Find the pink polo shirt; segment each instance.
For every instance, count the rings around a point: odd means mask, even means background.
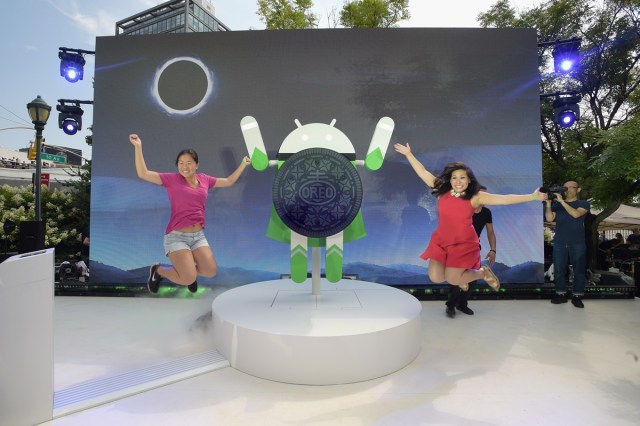
[[[171,208],[171,216],[165,232],[167,234],[174,230],[189,227],[196,224],[200,224],[204,229],[205,223],[205,208],[209,189],[213,187],[217,180],[216,178],[202,173],[195,175],[199,183],[197,188],[191,187],[184,178],[178,173],[159,173],[163,185],[166,189],[169,197]]]

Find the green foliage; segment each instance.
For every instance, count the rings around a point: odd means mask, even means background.
[[[520,19],[516,16],[516,12],[510,5],[509,0],[500,0],[490,7],[490,9],[486,12],[481,13],[476,17],[480,25],[485,28],[489,27],[502,28],[518,27],[520,23]],[[524,27],[530,27],[530,25],[524,25]]]
[[[258,0],[257,4],[259,8],[257,14],[262,22],[264,22],[267,30],[288,29],[302,29],[315,28],[317,25],[318,17],[309,10],[313,7],[313,0]]]
[[[539,49],[540,79],[540,93],[553,93],[575,90],[581,95],[581,118],[571,129],[562,129],[553,122],[551,103],[554,98],[546,97],[541,106],[541,137],[543,156],[543,171],[545,182],[552,183],[577,180],[583,188],[582,197],[592,198],[595,206],[612,207],[639,195],[637,172],[627,164],[630,160],[623,155],[622,145],[616,145],[622,134],[633,134],[626,122],[635,117],[640,109],[640,57],[639,0],[609,0],[604,2],[589,0],[553,0],[519,13],[511,8],[508,0],[500,0],[478,18],[483,27],[531,27],[537,30],[539,43],[581,37],[582,58],[579,71],[569,78],[563,78],[551,72],[551,45]],[[617,126],[626,129],[618,135]],[[627,148],[631,138],[625,138]],[[605,217],[599,216],[596,223]]]
[[[88,135],[86,136],[85,137],[85,143],[90,146],[92,146],[92,133]],[[92,126],[88,127],[88,131],[89,130],[92,132]]]
[[[71,218],[79,216],[78,208],[73,205],[71,194],[65,191],[56,190],[50,191],[43,186],[41,192],[41,203],[42,219],[46,221],[45,247],[56,247],[56,257],[63,257],[71,255],[77,247],[76,236],[78,232]],[[4,224],[8,219],[16,223],[16,228],[10,234],[4,235],[4,229],[0,229],[0,234],[8,251],[16,251],[19,237],[20,222],[25,221],[31,221],[35,219],[34,206],[34,196],[31,185],[16,187],[3,184],[0,188],[0,221]]]
[[[399,22],[410,18],[409,5],[409,0],[354,0],[345,2],[339,14],[340,25],[350,28],[388,28],[397,26]],[[281,29],[308,29],[317,27],[319,16],[311,12],[313,5],[313,0],[257,0],[258,9],[257,14],[268,30]],[[336,7],[329,14],[328,19],[335,21]]]
[[[65,189],[69,192],[71,199],[71,203],[77,208],[72,212],[74,215],[69,217],[69,223],[73,224],[75,228],[80,232],[84,229],[89,228],[90,222],[90,206],[91,184],[91,161],[87,161],[80,169],[71,169],[68,173],[78,179],[67,181],[64,184]]]
[[[41,190],[41,217],[45,222],[45,247],[55,247],[57,260],[67,260],[74,257],[78,250],[77,234],[84,229],[89,227],[91,163],[89,162],[79,169],[69,169],[68,173],[78,179],[64,183],[64,190],[49,191],[45,185]],[[8,220],[13,221],[16,225],[15,229],[8,234],[4,235],[4,229],[0,229],[0,234],[7,251],[17,251],[20,225],[22,221],[35,221],[35,199],[32,186],[28,185],[19,187],[4,185],[0,187],[0,222],[4,223]]]
[[[352,1],[346,1],[340,14],[340,22],[344,27],[355,28],[388,28],[397,26],[399,22],[410,18],[409,5],[409,0],[354,0]]]
[[[640,169],[640,116],[636,115],[625,123],[607,131],[602,131],[598,144],[602,146],[602,153],[591,165],[592,173],[600,177],[594,184],[592,190],[594,196],[601,206],[619,200],[625,203],[633,203],[632,197],[638,192]]]

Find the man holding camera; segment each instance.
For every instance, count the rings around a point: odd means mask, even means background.
[[[590,209],[589,202],[578,199],[580,188],[576,181],[569,181],[564,184],[564,192],[556,192],[550,189],[549,198],[546,202],[545,211],[545,219],[549,222],[556,222],[553,250],[554,278],[556,295],[550,301],[554,304],[567,303],[566,288],[566,276],[569,263],[573,264],[573,291],[572,304],[578,308],[585,308],[581,298],[584,294],[586,278],[586,246],[584,225],[586,214]]]

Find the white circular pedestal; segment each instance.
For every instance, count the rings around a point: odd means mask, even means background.
[[[229,290],[218,296],[212,303],[215,348],[230,361],[232,367],[251,375],[275,381],[298,384],[321,385],[352,383],[380,377],[396,371],[409,364],[419,354],[421,338],[420,302],[408,293],[385,285],[353,280],[343,280],[336,284],[321,280],[321,293],[317,296],[312,295],[310,278],[305,283],[297,284],[290,280],[275,280],[246,285]]]

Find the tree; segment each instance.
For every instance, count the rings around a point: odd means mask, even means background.
[[[83,166],[77,169],[71,169],[66,172],[78,179],[68,181],[63,184],[70,197],[70,201],[74,208],[70,213],[67,222],[69,227],[75,229],[79,232],[85,232],[82,230],[90,228],[90,205],[91,183],[91,161],[87,161]]]
[[[408,7],[409,0],[353,0],[345,3],[340,14],[340,22],[344,27],[355,28],[386,28],[395,27],[400,21],[410,19],[410,14]]]
[[[597,244],[597,225],[617,209],[621,203],[632,203],[640,193],[640,166],[637,161],[638,129],[638,113],[640,109],[640,20],[640,3],[636,0],[552,0],[518,14],[510,6],[508,0],[499,0],[487,12],[479,14],[478,19],[482,27],[528,27],[537,29],[539,43],[581,36],[581,62],[579,70],[571,79],[563,79],[548,73],[550,58],[548,47],[539,50],[541,76],[540,87],[542,93],[554,93],[567,90],[579,92],[582,99],[580,104],[581,118],[572,128],[562,129],[553,122],[551,98],[545,98],[541,106],[541,140],[543,156],[543,175],[545,182],[554,183],[576,180],[582,185],[582,196],[591,200],[594,206],[602,210],[595,218],[591,231],[592,243]],[[635,149],[636,157],[629,156]]]
[[[318,17],[309,10],[313,7],[313,0],[258,0],[258,5],[259,9],[257,13],[261,21],[265,23],[266,29],[270,30],[285,29],[299,29],[316,28]]]
[[[594,160],[590,167],[593,174],[600,177],[593,184],[592,192],[599,195],[600,204],[610,209],[607,215],[613,213],[619,206],[618,200],[634,196],[638,191],[638,178],[640,174],[640,114],[637,114],[625,122],[605,132],[601,132],[601,139],[597,142],[601,146],[602,154]],[[616,167],[611,167],[612,163]]]
[[[92,133],[88,135],[86,136],[85,137],[85,143],[90,146],[92,146],[92,134],[93,127],[89,125],[88,130]]]
[[[74,225],[73,220],[80,213],[72,201],[70,192],[57,190],[50,191],[44,186],[41,193],[42,197],[43,217],[45,221],[45,247],[56,247],[56,258],[64,258],[71,255],[77,251],[77,243],[75,238],[78,231]],[[9,219],[17,225],[11,233],[5,235],[4,230],[0,229],[7,251],[17,250],[20,225],[21,221],[34,221],[34,197],[31,184],[20,187],[14,187],[3,184],[0,188],[0,221],[3,223]]]
[[[70,191],[72,204],[77,208],[75,211],[76,215],[70,219],[79,233],[90,227],[90,206],[91,184],[91,170],[92,162],[89,160],[85,160],[85,164],[77,169],[68,169],[67,174],[78,178],[66,182],[63,184],[66,190]],[[88,129],[91,133],[84,137],[87,145],[92,146],[92,132],[93,128],[91,125]]]

